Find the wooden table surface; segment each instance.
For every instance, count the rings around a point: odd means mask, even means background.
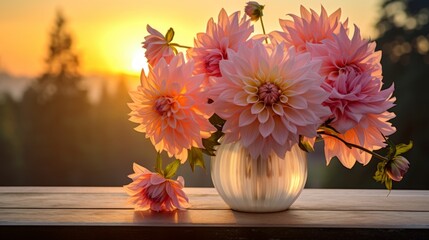
[[[297,200],[288,211],[260,214],[231,211],[213,188],[184,188],[190,200],[191,206],[187,211],[164,212],[158,213],[148,211],[140,212],[134,211],[132,206],[127,204],[127,196],[121,187],[0,187],[0,239],[25,239],[41,237],[48,239],[168,239],[176,238],[185,239],[335,239],[429,239],[429,191],[413,190],[393,190],[388,197],[388,190],[350,190],[328,189],[305,189]]]

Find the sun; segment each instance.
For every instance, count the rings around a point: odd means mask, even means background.
[[[132,59],[131,66],[132,71],[137,74],[140,74],[142,69],[144,69],[146,73],[148,69],[148,64],[146,59],[144,55],[144,50],[141,48],[134,52]]]

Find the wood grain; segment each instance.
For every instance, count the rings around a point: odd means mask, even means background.
[[[394,190],[388,195],[388,190],[354,190],[332,189],[304,189],[302,193],[290,209],[325,210],[336,210],[395,211],[429,211],[429,191],[409,190]],[[121,188],[117,187],[8,187],[0,187],[0,208],[84,208],[130,209],[133,207],[127,204],[127,195]],[[184,188],[189,198],[192,206],[191,209],[230,209],[223,201],[214,188]]]
[[[429,239],[429,191],[407,190],[394,190],[388,196],[388,191],[382,190],[305,189],[289,211],[266,214],[256,214],[233,211],[224,203],[214,188],[184,188],[191,202],[191,208],[185,211],[177,211],[170,213],[156,213],[148,211],[134,211],[132,206],[127,203],[127,196],[121,187],[0,187],[0,239],[24,239],[38,237],[68,239],[92,239],[102,236],[106,239],[125,237],[133,238],[143,234],[158,239],[170,239],[179,235],[191,237],[204,234],[204,238],[196,239],[297,239],[344,239],[348,236],[352,239],[364,239],[377,237],[379,239]]]

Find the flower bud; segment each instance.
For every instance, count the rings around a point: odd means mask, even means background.
[[[410,164],[408,160],[402,156],[396,156],[390,161],[386,167],[386,172],[387,174],[392,180],[397,181],[401,181],[403,177],[408,170],[409,168],[409,164]]]
[[[249,3],[248,1],[245,7],[245,13],[250,17],[252,21],[257,21],[261,16],[262,18],[263,14],[264,5],[260,5],[258,2],[254,1],[250,1]]]

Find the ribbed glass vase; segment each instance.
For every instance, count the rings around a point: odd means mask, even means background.
[[[254,160],[245,148],[238,142],[227,144],[221,144],[216,152],[216,156],[211,158],[211,176],[215,187],[222,198],[231,208],[238,211],[251,212],[274,212],[286,210],[289,208],[299,195],[304,187],[307,176],[307,162],[306,153],[296,145],[287,153],[283,159],[274,154],[265,159],[258,158]]]

